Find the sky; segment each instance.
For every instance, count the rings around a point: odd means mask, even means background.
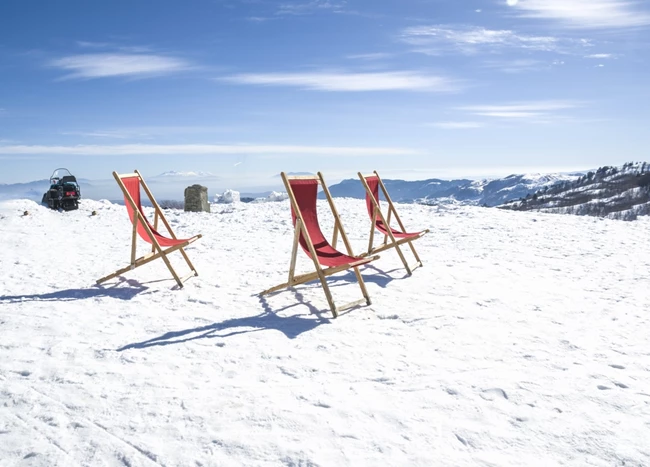
[[[78,178],[110,180],[112,171],[129,172],[137,168],[147,177],[170,171],[202,171],[216,175],[230,188],[243,189],[266,184],[280,172],[323,172],[329,182],[377,169],[384,177],[409,179],[497,177],[514,173],[582,170],[649,158],[650,136],[650,5],[647,1],[601,0],[129,0],[96,1],[2,0],[0,7],[0,184],[47,178],[56,167],[68,167]]]

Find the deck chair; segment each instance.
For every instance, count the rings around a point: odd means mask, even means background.
[[[358,175],[366,191],[366,204],[369,215],[371,219],[371,229],[368,250],[364,255],[371,255],[391,248],[395,248],[409,275],[418,267],[423,265],[414,247],[412,242],[429,232],[429,229],[416,233],[411,233],[407,232],[398,214],[387,190],[377,171],[374,171],[372,175],[363,175],[360,171]],[[414,266],[409,266],[400,246],[406,243],[408,244],[417,262]],[[388,206],[388,211],[386,218],[382,212],[379,201],[379,190],[380,186]],[[375,229],[385,236],[383,242],[379,247],[374,247],[374,237]],[[391,217],[395,218],[400,230],[395,229],[390,226]]]
[[[281,284],[264,291],[259,295],[265,295],[319,278],[334,318],[343,310],[356,306],[364,302],[370,306],[371,302],[363,279],[359,271],[359,267],[379,258],[379,256],[358,257],[353,254],[351,246],[343,227],[330,193],[320,172],[315,176],[288,176],[282,171],[282,178],[289,196],[292,210],[292,218],[295,231],[289,271],[288,282]],[[353,267],[359,285],[364,298],[340,307],[335,306],[326,277]],[[326,240],[321,230],[317,215],[317,199],[319,183],[321,185],[326,196],[335,221],[333,244],[340,234],[347,250],[347,254],[338,251]],[[312,260],[316,271],[300,275],[295,275],[297,253],[299,244]]]
[[[132,233],[131,260],[130,265],[98,280],[97,285],[131,270],[155,260],[155,259],[162,258],[180,288],[184,287],[183,283],[190,277],[198,275],[184,249],[188,245],[202,237],[201,233],[188,239],[177,239],[162,211],[145,182],[138,170],[133,173],[121,175],[113,171],[113,175],[123,193],[127,211],[133,227]],[[181,279],[174,270],[167,256],[176,250],[180,251],[190,268],[191,273]],[[154,222],[152,226],[144,214],[141,203],[140,190],[141,186],[155,209]],[[151,252],[141,257],[136,259],[136,244],[138,235],[145,241],[153,246]],[[159,218],[169,233],[169,237],[165,236],[158,232],[158,222]]]

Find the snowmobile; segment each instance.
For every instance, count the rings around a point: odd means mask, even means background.
[[[43,196],[42,203],[53,209],[68,211],[78,209],[78,204],[81,197],[80,191],[80,187],[75,177],[71,174],[69,170],[65,168],[55,169],[50,178],[50,188]]]

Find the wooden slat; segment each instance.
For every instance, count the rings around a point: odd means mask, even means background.
[[[114,176],[115,176],[121,179],[124,178],[137,177],[140,175],[137,173],[117,174],[116,172],[113,172]]]
[[[285,175],[287,180],[317,180],[319,179],[318,175],[296,175],[288,176],[290,175]]]

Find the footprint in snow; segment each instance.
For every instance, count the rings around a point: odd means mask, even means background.
[[[492,401],[498,398],[509,400],[508,396],[504,390],[500,388],[491,388],[482,391],[481,396],[484,400]]]
[[[462,437],[457,434],[455,434],[455,436],[459,442],[463,444],[464,446],[468,446],[469,444],[467,440],[466,440]]]

